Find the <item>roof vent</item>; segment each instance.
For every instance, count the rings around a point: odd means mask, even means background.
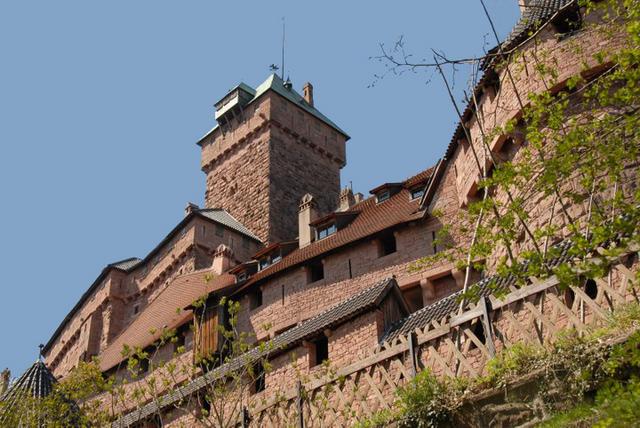
[[[283,86],[288,90],[291,90],[292,88],[292,83],[289,77],[286,78],[288,79],[284,82]]]

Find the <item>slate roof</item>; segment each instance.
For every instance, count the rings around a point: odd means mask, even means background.
[[[462,290],[461,290],[413,313],[406,318],[394,324],[381,340],[381,342],[387,341],[391,342],[397,337],[406,335],[412,332],[418,328],[424,328],[433,321],[439,321],[457,311],[461,300]],[[508,277],[500,277],[496,275],[482,280],[474,284],[470,287],[472,292],[479,297],[489,296],[498,290],[507,290],[509,286],[516,285],[516,278],[512,275]],[[554,247],[557,254],[549,263],[549,267],[554,267],[571,259],[569,251],[571,245],[568,240]]]
[[[370,287],[354,295],[335,306],[330,308],[275,337],[272,341],[273,347],[278,350],[287,348],[293,346],[325,329],[333,327],[353,318],[358,315],[368,310],[379,306],[390,291],[397,292],[397,298],[406,305],[401,295],[400,291],[394,278],[387,278]]]
[[[241,223],[237,220],[230,214],[226,211],[222,209],[201,209],[196,212],[205,217],[229,228],[237,232],[245,235],[257,241],[261,240]]]
[[[246,92],[254,94],[253,98],[249,101],[247,105],[252,103],[269,90],[272,90],[301,108],[325,123],[346,137],[350,138],[348,134],[339,127],[332,121],[318,110],[310,105],[294,88],[288,89],[284,86],[284,82],[276,73],[272,74],[254,90],[254,89],[243,83],[241,83],[232,90],[238,87],[242,87]],[[213,128],[206,133],[198,142],[198,145],[215,130],[220,126],[217,123]]]
[[[342,324],[371,309],[380,305],[389,294],[393,293],[406,310],[406,304],[394,278],[390,277],[380,281],[369,288],[364,290],[277,336],[261,348],[254,348],[248,352],[173,391],[157,400],[158,404],[154,402],[148,404],[135,411],[124,416],[113,423],[114,427],[128,426],[156,412],[158,408],[166,407],[193,393],[229,373],[262,358],[278,353],[320,333],[325,329]]]
[[[136,257],[132,257],[121,261],[110,264],[109,266],[115,268],[125,271],[129,271],[136,267],[143,260]]]
[[[327,238],[316,241],[305,247],[296,249],[287,255],[280,261],[258,272],[249,279],[242,288],[242,290],[266,278],[323,255],[387,229],[404,223],[422,218],[419,205],[419,199],[411,200],[409,187],[429,178],[434,168],[429,168],[403,182],[403,188],[397,193],[382,203],[376,203],[376,197],[371,197],[355,205],[340,214],[356,213],[357,217],[346,226]]]
[[[199,298],[213,292],[235,285],[235,275],[224,274],[213,278],[208,281],[206,279],[211,272],[207,271],[200,271],[179,277],[160,293],[123,332],[122,331],[101,354],[100,367],[103,372],[119,364],[123,359],[121,354],[124,344],[133,348],[137,347],[144,348],[160,338],[164,328],[169,330],[178,327],[192,318],[192,312],[182,310]]]
[[[4,403],[0,410],[0,425],[6,422],[13,408],[22,400],[27,397],[39,398],[43,398],[49,395],[53,391],[53,386],[57,381],[45,364],[39,358],[16,382],[12,384],[8,390],[0,397],[0,402]]]

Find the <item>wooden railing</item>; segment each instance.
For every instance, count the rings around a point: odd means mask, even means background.
[[[367,358],[317,379],[310,380],[266,401],[251,404],[248,409],[251,419],[250,426],[280,427],[285,426],[324,427],[350,425],[379,411],[391,407],[396,399],[396,390],[408,382],[418,372],[427,368],[437,376],[463,376],[474,377],[485,373],[487,361],[497,353],[517,342],[544,344],[554,339],[561,330],[572,329],[583,332],[606,321],[614,308],[639,299],[631,285],[636,274],[619,261],[613,265],[608,276],[596,280],[585,287],[558,288],[558,278],[551,277],[542,281],[532,278],[530,285],[521,288],[511,287],[503,298],[485,297],[461,314],[452,314],[378,347]]]

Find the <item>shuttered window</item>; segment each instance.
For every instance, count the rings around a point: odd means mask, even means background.
[[[218,330],[219,314],[219,306],[206,308],[197,319],[196,328],[196,348],[200,356],[207,356],[219,350],[219,338],[220,334]]]

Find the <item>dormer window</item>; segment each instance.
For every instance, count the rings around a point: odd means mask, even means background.
[[[424,193],[424,186],[419,186],[421,187],[416,187],[412,188],[410,192],[411,194],[411,200],[414,200],[422,197]]]
[[[279,262],[292,251],[298,247],[298,240],[294,241],[287,241],[275,243],[257,252],[254,257],[258,264],[258,270],[263,270],[269,266]]]
[[[335,223],[329,223],[316,228],[316,239],[319,240],[323,239],[336,233],[337,232],[337,228]]]
[[[259,259],[259,270],[262,270],[273,264],[278,262],[282,259],[282,255],[280,251],[279,250],[271,254],[263,257]]]
[[[390,191],[388,190],[383,190],[376,195],[376,199],[377,203],[380,203],[385,201],[389,199],[390,197]]]
[[[376,197],[376,203],[381,203],[389,199],[396,194],[401,191],[403,187],[403,183],[385,183],[371,190],[370,193]]]
[[[271,264],[270,261],[269,257],[265,257],[259,261],[259,270],[262,270],[269,266]]]

